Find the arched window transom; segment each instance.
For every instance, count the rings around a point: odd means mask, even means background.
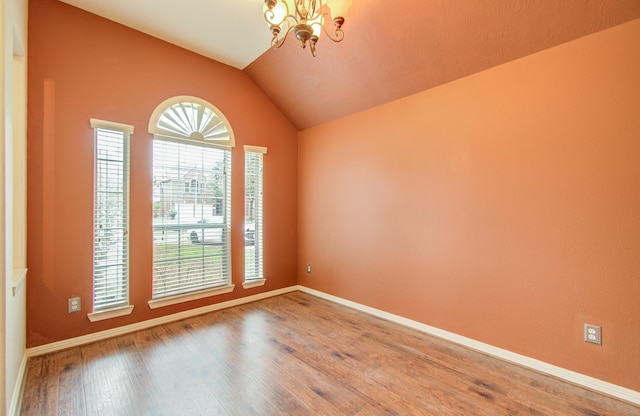
[[[169,99],[158,106],[150,119],[149,132],[153,134],[175,138],[212,143],[228,147],[234,147],[235,142],[232,130],[226,118],[216,107],[205,101],[196,97],[181,96]]]

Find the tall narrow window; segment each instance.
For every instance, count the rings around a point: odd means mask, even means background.
[[[129,306],[129,139],[134,130],[131,126],[94,119],[90,119],[91,125],[94,130],[95,171],[94,178],[94,228],[93,273],[93,314],[88,315],[91,321],[100,320],[130,313],[133,308]]]
[[[150,132],[154,133],[153,156],[153,269],[152,298],[148,306],[154,308],[232,291],[231,276],[231,152],[232,136],[226,120],[213,106],[194,97],[177,97],[162,104],[155,111],[150,124]]]
[[[263,285],[265,281],[264,277],[263,256],[263,155],[267,152],[267,148],[252,146],[245,146],[245,221],[244,225],[245,239],[245,282],[243,287],[246,288]]]

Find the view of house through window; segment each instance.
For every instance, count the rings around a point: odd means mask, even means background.
[[[191,292],[228,284],[230,280],[230,195],[230,151],[206,146],[155,139],[153,151],[153,236],[154,248],[153,299]]]

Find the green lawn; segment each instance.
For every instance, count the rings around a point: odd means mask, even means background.
[[[154,246],[154,263],[153,280],[154,292],[184,293],[209,287],[213,287],[225,283],[225,271],[222,247],[220,246],[187,243],[179,244],[171,244],[155,241]]]

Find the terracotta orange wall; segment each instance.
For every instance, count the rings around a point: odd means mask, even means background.
[[[240,71],[56,1],[41,0],[29,2],[28,141],[28,347],[34,346],[274,289],[296,284],[297,210],[297,131],[245,74]],[[224,113],[235,131],[236,146],[232,154],[233,281],[236,285],[234,293],[150,311],[146,303],[151,297],[152,249],[152,137],[148,132],[149,119],[154,109],[165,99],[178,95],[193,95],[209,101]],[[135,129],[131,143],[131,265],[131,303],[136,305],[132,315],[90,324],[86,315],[92,308],[92,246],[93,132],[88,124],[91,117],[133,125]],[[243,194],[244,144],[268,146],[268,153],[265,157],[265,287],[243,290]],[[67,298],[81,295],[83,310],[78,314],[67,315]]]
[[[640,19],[358,114],[303,131],[299,142],[299,284],[403,316],[640,392],[640,145],[640,47]],[[603,346],[583,343],[583,322],[603,326]],[[304,265],[313,264],[313,275],[305,274]]]

